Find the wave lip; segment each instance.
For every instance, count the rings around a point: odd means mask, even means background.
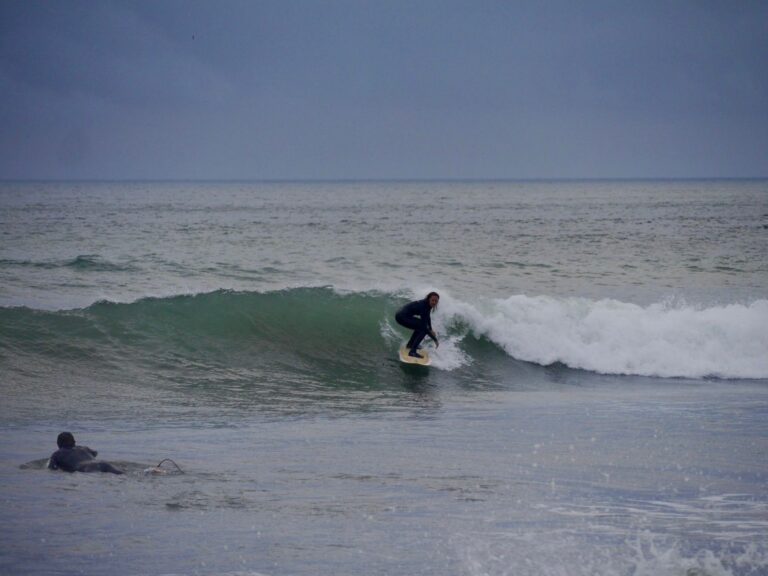
[[[768,377],[768,300],[758,300],[749,304],[734,304],[704,308],[689,305],[655,304],[646,307],[609,299],[597,301],[580,298],[533,297],[519,295],[474,305],[460,302],[447,303],[455,320],[466,323],[476,336],[488,338],[516,359],[547,365],[561,363],[570,367],[608,374],[699,378],[703,377],[760,379]]]

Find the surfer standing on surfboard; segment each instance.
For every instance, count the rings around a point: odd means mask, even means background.
[[[395,318],[398,324],[414,331],[405,347],[410,350],[408,355],[412,357],[423,358],[418,352],[418,348],[423,339],[428,335],[435,343],[436,347],[439,346],[437,336],[432,328],[430,314],[432,310],[436,308],[440,298],[438,293],[434,292],[430,292],[425,299],[414,301],[404,306],[396,313]]]

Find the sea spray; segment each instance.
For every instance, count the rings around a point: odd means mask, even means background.
[[[460,561],[471,576],[744,576],[761,576],[768,567],[768,553],[763,546],[721,543],[712,549],[704,548],[691,550],[689,546],[672,537],[641,531],[633,537],[619,538],[612,545],[596,544],[588,533],[579,535],[561,534],[551,539],[532,538],[524,534],[494,534],[491,540],[479,540],[475,538],[466,538],[456,544]]]

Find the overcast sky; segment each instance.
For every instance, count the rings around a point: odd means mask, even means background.
[[[742,177],[768,176],[768,1],[625,1],[335,0],[96,2],[0,0],[0,179],[312,179]]]

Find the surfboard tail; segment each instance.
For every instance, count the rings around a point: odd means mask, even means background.
[[[399,357],[401,362],[408,364],[427,366],[431,365],[431,359],[429,355],[425,349],[419,350],[419,354],[423,357],[420,358],[409,355],[409,349],[403,346],[399,350]]]

